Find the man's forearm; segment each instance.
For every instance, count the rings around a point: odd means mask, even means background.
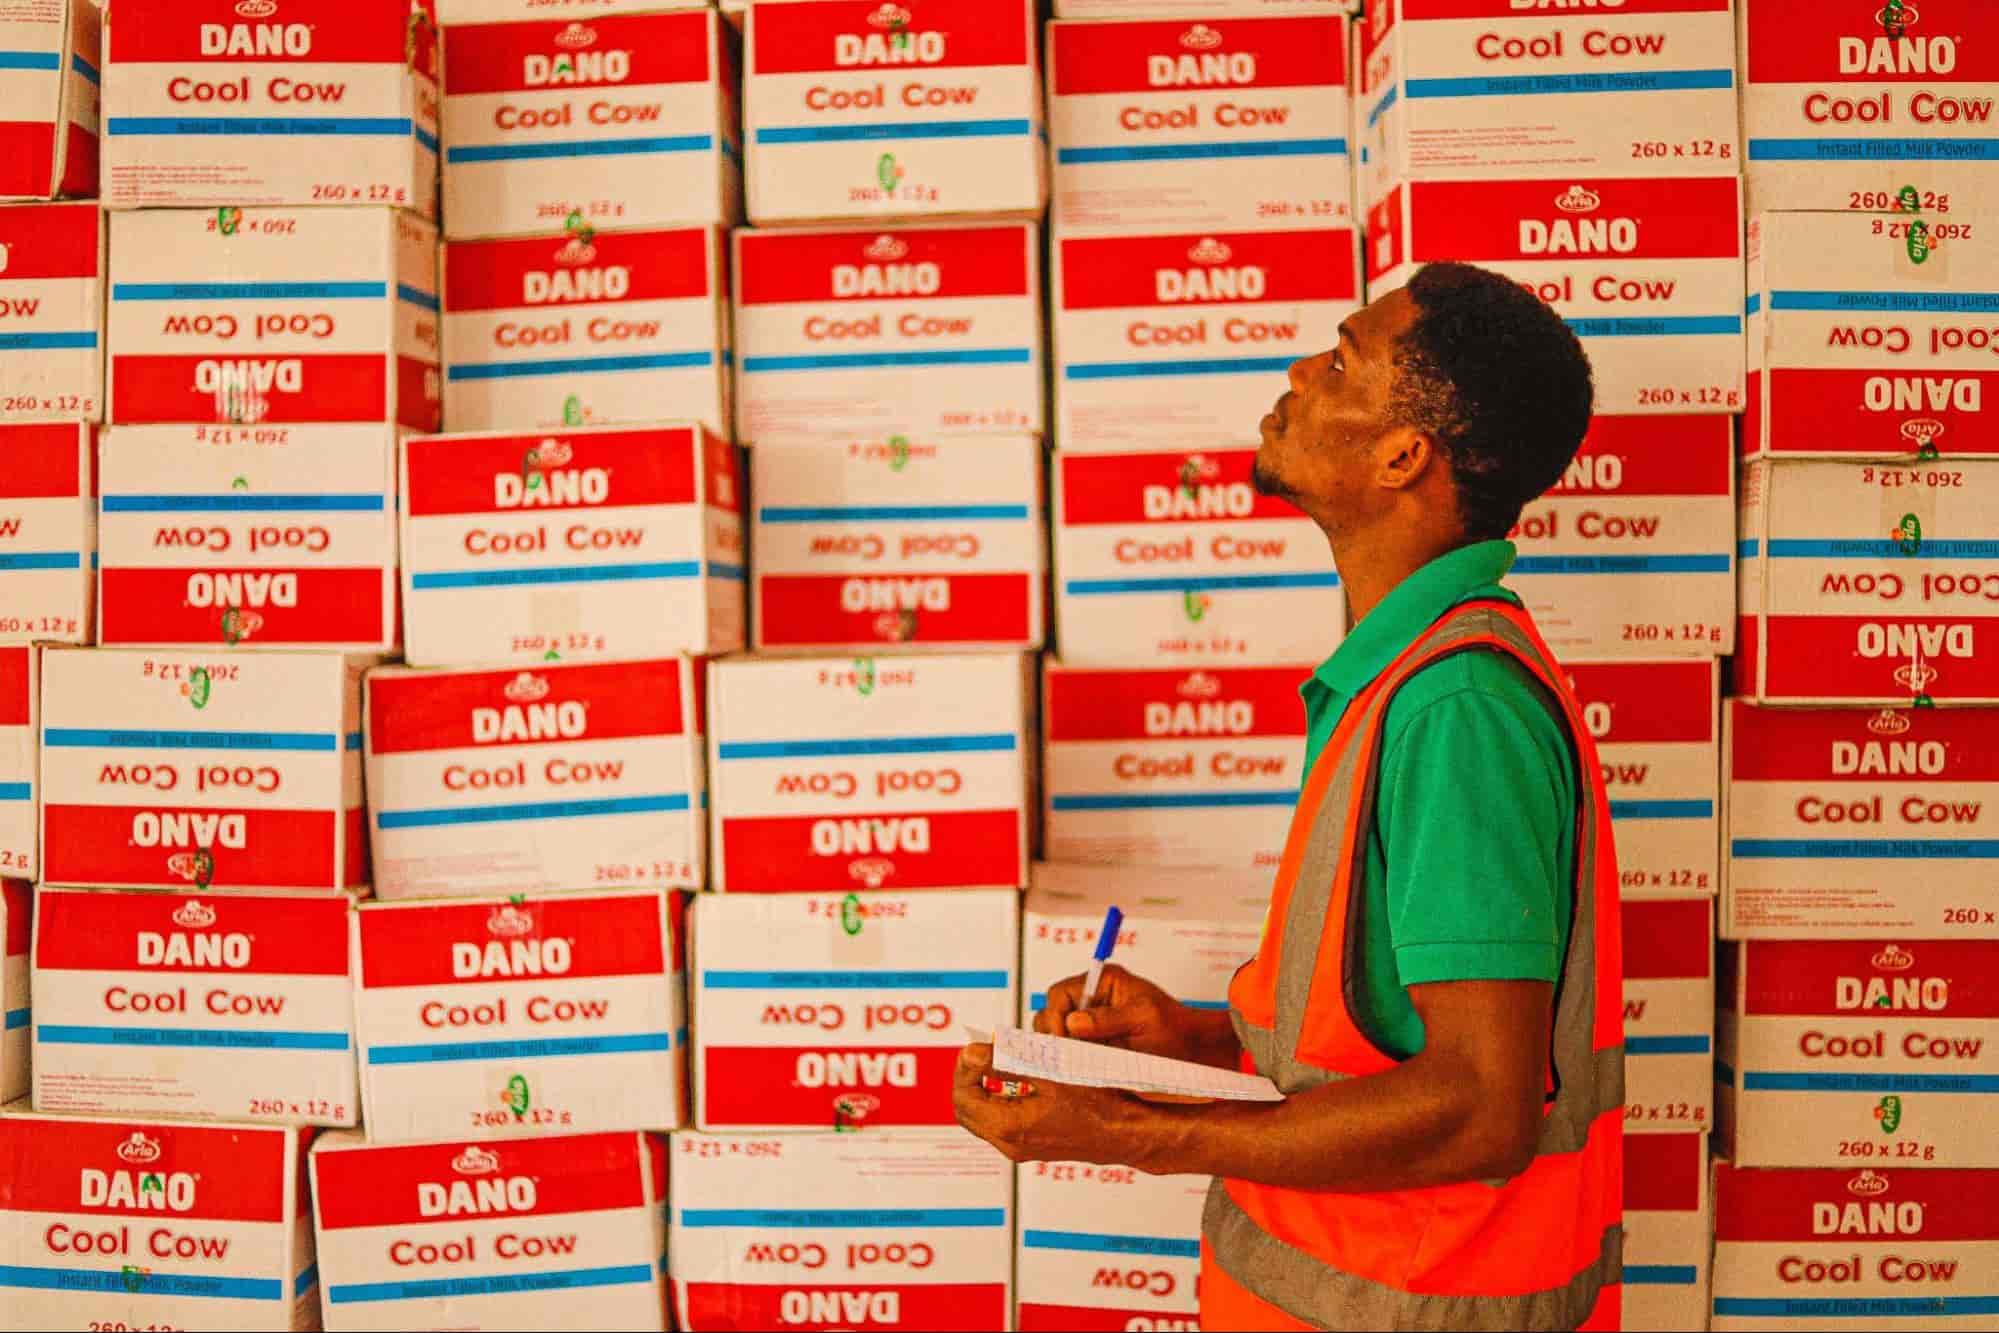
[[[1242,1048],[1228,1012],[1190,1009],[1190,1025],[1191,1059],[1198,1063],[1218,1068],[1237,1070],[1241,1067]]]

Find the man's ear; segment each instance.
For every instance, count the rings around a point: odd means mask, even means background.
[[[1438,465],[1438,451],[1432,435],[1411,427],[1397,427],[1385,434],[1378,443],[1375,450],[1377,484],[1387,489],[1402,490],[1413,487]]]

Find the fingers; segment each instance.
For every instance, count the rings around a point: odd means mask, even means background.
[[[1078,1007],[1084,976],[1078,975],[1064,979],[1049,988],[1044,1007],[1035,1017],[1034,1026],[1036,1031],[1059,1036],[1066,1031],[1066,1017]]]
[[[993,1052],[990,1043],[969,1043],[961,1051],[954,1075],[954,1083],[957,1088],[976,1087],[991,1070]]]
[[[1141,1027],[1141,1016],[1130,1009],[1110,1006],[1074,1011],[1066,1016],[1066,1035],[1081,1040],[1103,1042],[1127,1038]]]

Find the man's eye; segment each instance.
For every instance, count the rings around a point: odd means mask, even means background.
[[[1336,371],[1343,374],[1347,368],[1342,353],[1335,351],[1331,359],[1331,368]]]

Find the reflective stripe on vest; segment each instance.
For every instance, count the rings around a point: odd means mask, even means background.
[[[1511,1204],[1574,1211],[1594,1206],[1573,1194],[1575,1179],[1600,1182],[1607,1204],[1600,1212],[1593,1257],[1536,1252],[1548,1268],[1545,1285],[1525,1292],[1412,1291],[1347,1270],[1332,1236],[1274,1236],[1232,1196],[1230,1183],[1213,1182],[1204,1215],[1204,1234],[1220,1269],[1250,1294],[1301,1320],[1327,1327],[1401,1329],[1572,1329],[1588,1316],[1602,1288],[1620,1280],[1622,1256],[1619,1149],[1624,1101],[1621,992],[1608,1012],[1598,985],[1598,932],[1616,954],[1616,877],[1605,798],[1593,750],[1564,680],[1525,614],[1498,602],[1456,607],[1356,697],[1304,786],[1281,868],[1263,948],[1278,951],[1269,1025],[1257,1023],[1231,1003],[1234,1027],[1256,1069],[1289,1095],[1340,1079],[1382,1072],[1396,1062],[1371,1044],[1352,1019],[1360,969],[1362,874],[1377,803],[1384,726],[1393,697],[1415,672],[1459,651],[1502,651],[1520,661],[1547,691],[1542,701],[1571,740],[1579,777],[1575,888],[1570,940],[1555,1001],[1550,1052],[1554,1090],[1537,1139],[1534,1164],[1513,1180],[1484,1182]],[[1324,960],[1338,963],[1338,1002],[1312,1013],[1309,1000]],[[1339,1055],[1322,1067],[1300,1054],[1326,1044],[1317,1033],[1332,1032]],[[1303,1193],[1233,1181],[1234,1189],[1265,1198]],[[1433,1256],[1432,1271],[1449,1269],[1449,1255]],[[1397,1194],[1417,1205],[1431,1190]],[[1622,958],[1612,956],[1610,971],[1616,989]],[[1257,978],[1268,981],[1268,960],[1259,957]]]

